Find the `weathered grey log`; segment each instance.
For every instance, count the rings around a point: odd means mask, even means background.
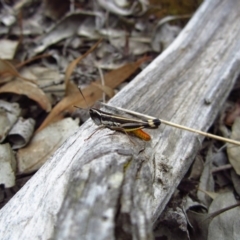
[[[195,134],[165,126],[161,126],[159,130],[150,131],[153,138],[150,143],[145,143],[134,138],[134,145],[126,135],[106,129],[99,131],[88,140],[84,141],[96,128],[91,121],[87,121],[56,153],[14,197],[0,212],[0,239],[46,239],[50,238],[63,239],[151,239],[152,233],[152,227],[161,213],[179,182],[185,174],[201,145],[203,138]],[[209,128],[230,91],[240,70],[240,24],[240,0],[206,0],[173,44],[156,59],[126,87],[110,101],[112,105],[119,106],[133,110],[205,131]]]

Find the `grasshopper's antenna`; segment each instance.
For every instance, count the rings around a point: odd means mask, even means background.
[[[78,87],[78,89],[84,100],[88,109],[89,109],[89,107],[86,100],[80,87]]]
[[[80,87],[78,85],[78,89],[80,93],[84,100],[87,107],[88,110],[89,108],[89,107],[86,100]],[[81,109],[80,107],[76,106],[73,107]]]

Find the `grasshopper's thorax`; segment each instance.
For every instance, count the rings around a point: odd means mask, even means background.
[[[110,128],[113,127],[119,127],[121,124],[113,120],[113,119],[110,114],[107,114],[104,112],[94,108],[92,108],[89,110],[90,116],[97,126],[98,125],[103,125]]]

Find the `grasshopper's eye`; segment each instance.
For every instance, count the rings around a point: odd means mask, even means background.
[[[100,114],[97,110],[93,109],[90,109],[89,112],[90,116],[96,125],[101,125],[102,124],[101,119],[101,112]]]

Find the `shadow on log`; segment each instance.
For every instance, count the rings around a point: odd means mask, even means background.
[[[68,139],[56,153],[14,197],[0,212],[1,239],[99,239],[151,239],[153,227],[172,194],[189,167],[201,146],[203,137],[188,132],[162,125],[158,130],[149,130],[153,139],[149,144],[134,138],[134,145],[125,134],[105,129],[96,133],[89,140],[84,141],[97,127],[89,120],[81,127],[77,133]],[[230,91],[239,73],[240,61],[240,37],[240,2],[236,0],[206,0],[201,6],[185,28],[170,47],[157,58],[126,87],[110,101],[111,105],[123,107],[204,131],[208,130]]]

